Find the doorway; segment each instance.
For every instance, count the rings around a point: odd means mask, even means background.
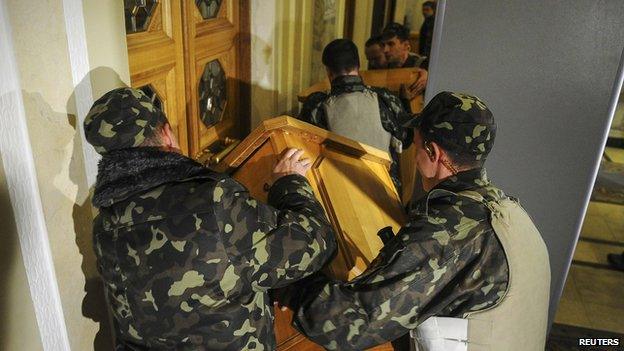
[[[249,84],[250,80],[249,23],[249,2],[236,0],[186,0],[181,2],[169,0],[124,0],[124,8],[131,86],[145,92],[166,114],[177,136],[184,154],[206,163],[213,162],[222,151],[238,141],[249,132],[250,118]]]

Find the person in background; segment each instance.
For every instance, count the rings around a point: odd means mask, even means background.
[[[387,25],[382,32],[381,36],[384,46],[384,52],[388,64],[388,68],[405,68],[414,67],[418,68],[418,77],[411,85],[402,87],[400,96],[406,100],[410,100],[423,93],[426,87],[428,78],[428,71],[422,67],[425,58],[411,52],[411,45],[409,40],[410,32],[408,28],[398,23],[393,22]]]
[[[388,66],[385,54],[384,53],[384,45],[381,36],[373,36],[366,41],[365,46],[365,53],[368,63],[368,70],[381,69],[386,69]]]
[[[98,270],[103,280],[112,313],[118,350],[274,350],[273,307],[269,297],[269,289],[283,287],[320,269],[334,253],[336,246],[333,231],[304,174],[310,169],[310,160],[301,159],[302,151],[289,148],[273,169],[273,183],[269,190],[267,205],[253,199],[242,185],[227,175],[215,172],[181,154],[176,138],[165,116],[141,90],[120,87],[107,93],[95,102],[84,122],[85,138],[101,156],[92,202],[100,211],[94,220],[93,238]]]
[[[422,6],[422,13],[424,17],[424,21],[420,28],[419,39],[419,54],[427,59],[421,64],[423,68],[428,69],[434,26],[435,21],[436,1],[425,1]]]
[[[410,36],[410,29],[396,22],[390,22],[383,30],[381,36],[384,46],[384,53],[385,53],[389,68],[397,68],[420,67],[424,59],[424,58],[415,53],[411,52],[411,45],[409,40]]]
[[[338,39],[329,43],[324,49],[322,55],[322,61],[325,66],[328,78],[331,84],[331,90],[327,92],[318,92],[311,94],[304,103],[298,118],[304,121],[347,137],[354,140],[389,152],[393,161],[390,170],[390,175],[400,195],[401,185],[399,167],[399,155],[402,151],[404,145],[411,144],[411,137],[409,131],[402,127],[402,122],[412,117],[405,109],[400,99],[384,88],[365,86],[359,74],[359,56],[357,46],[350,39]]]

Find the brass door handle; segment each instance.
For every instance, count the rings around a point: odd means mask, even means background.
[[[227,137],[223,140],[217,141],[206,147],[201,151],[195,155],[195,159],[199,162],[205,165],[214,165],[222,161],[241,141],[237,139]]]
[[[233,151],[236,146],[240,143],[240,140],[232,139],[231,138],[231,142],[222,150],[211,157],[210,162],[212,164],[216,164],[222,161],[229,153]],[[227,140],[229,138],[226,138],[226,142]]]
[[[204,165],[207,165],[214,154],[211,152],[209,147],[206,147],[195,155],[195,160],[200,163]]]

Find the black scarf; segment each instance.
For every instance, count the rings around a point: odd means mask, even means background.
[[[138,147],[118,150],[104,154],[98,165],[98,173],[92,202],[95,207],[106,207],[123,200],[133,195],[150,189],[165,183],[185,180],[199,177],[216,179],[222,179],[223,175],[210,170],[194,160],[174,152],[169,152],[153,147]]]

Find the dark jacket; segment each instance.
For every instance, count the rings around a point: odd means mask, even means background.
[[[306,179],[296,175],[280,178],[269,190],[269,207],[251,198],[243,186],[228,176],[214,172],[181,155],[152,148],[131,148],[108,153],[101,159],[93,202],[100,211],[94,222],[94,243],[99,271],[104,281],[116,326],[117,340],[122,349],[141,350],[271,350],[275,348],[273,329],[273,308],[267,291],[272,288],[282,287],[319,269],[332,254],[336,246],[331,228]]]
[[[336,282],[319,273],[299,284],[298,293],[302,298],[290,303],[297,309],[294,320],[296,327],[311,339],[331,350],[363,350],[401,337],[431,316],[461,317],[466,313],[485,309],[493,305],[503,296],[508,284],[508,267],[504,251],[490,223],[490,212],[482,203],[457,194],[463,191],[477,192],[488,200],[501,199],[506,195],[491,184],[482,170],[477,169],[460,173],[443,181],[418,202],[409,217],[409,221],[392,240],[387,243],[365,272],[350,282]]]
[[[420,29],[419,38],[419,55],[427,57],[421,66],[423,68],[428,69],[428,66],[431,52],[432,40],[434,28],[435,20],[435,16],[430,16],[425,19]]]

